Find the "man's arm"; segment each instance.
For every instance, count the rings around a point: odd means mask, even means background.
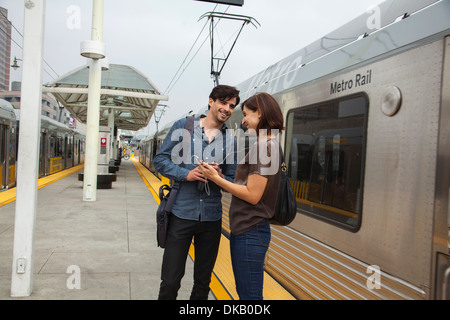
[[[179,157],[171,158],[176,156],[172,154],[175,147],[180,147],[184,138],[188,142],[183,146],[190,151],[184,150],[182,151],[190,153],[191,143],[192,143],[190,134],[185,128],[186,120],[182,119],[174,123],[174,124],[167,135],[160,149],[153,159],[153,165],[158,172],[165,177],[177,181],[193,181],[197,180],[205,182],[204,176],[198,167],[191,170],[185,168],[174,162],[174,160],[180,163],[181,159]],[[178,155],[177,152],[174,153]],[[187,159],[188,162],[190,159]]]
[[[180,139],[175,139],[175,141],[172,141],[172,137],[176,129],[184,129],[185,124],[185,120],[181,119],[181,120],[175,122],[166,137],[161,147],[158,151],[153,160],[153,164],[155,168],[159,173],[165,177],[178,181],[186,181],[189,170],[180,166],[172,161],[172,151],[174,147],[181,143]]]

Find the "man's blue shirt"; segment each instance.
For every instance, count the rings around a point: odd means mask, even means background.
[[[218,163],[225,178],[230,181],[234,181],[234,175],[237,165],[237,148],[235,139],[224,124],[221,130],[216,134],[211,142],[204,132],[203,128],[200,124],[200,117],[196,117],[194,124],[194,130],[192,136],[185,130],[186,118],[181,119],[175,122],[166,137],[160,149],[154,158],[154,166],[157,171],[165,177],[176,181],[180,181],[180,187],[175,201],[172,207],[172,213],[182,219],[201,221],[217,221],[222,217],[221,188],[211,181],[208,181],[209,191],[209,195],[205,187],[198,189],[199,181],[187,181],[186,179],[189,172],[197,166],[194,155],[208,163],[214,162]],[[181,161],[185,163],[184,167],[180,166]]]

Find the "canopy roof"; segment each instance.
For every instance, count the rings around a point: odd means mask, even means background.
[[[100,126],[108,126],[108,115],[110,109],[115,115],[114,120],[116,128],[135,131],[147,126],[160,100],[168,100],[167,96],[162,95],[150,80],[137,70],[130,66],[123,65],[109,64],[109,70],[102,71],[100,106]],[[82,123],[86,123],[87,117],[88,88],[89,76],[89,69],[87,65],[76,69],[70,72],[56,80],[45,85],[42,92],[52,93],[66,108],[70,112]]]

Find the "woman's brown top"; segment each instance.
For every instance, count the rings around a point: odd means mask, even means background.
[[[263,139],[265,140],[255,142],[247,154],[244,160],[239,163],[236,170],[234,182],[241,185],[246,185],[249,175],[256,174],[269,178],[262,197],[256,205],[251,204],[234,196],[232,198],[230,209],[230,227],[231,231],[234,235],[238,235],[248,231],[254,226],[262,221],[271,219],[274,214],[279,188],[281,160],[281,149],[276,139]]]

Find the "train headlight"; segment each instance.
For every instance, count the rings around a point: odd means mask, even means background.
[[[387,116],[392,116],[396,114],[400,108],[402,101],[402,95],[400,89],[395,86],[390,86],[384,93],[381,100],[381,109],[383,113]]]

